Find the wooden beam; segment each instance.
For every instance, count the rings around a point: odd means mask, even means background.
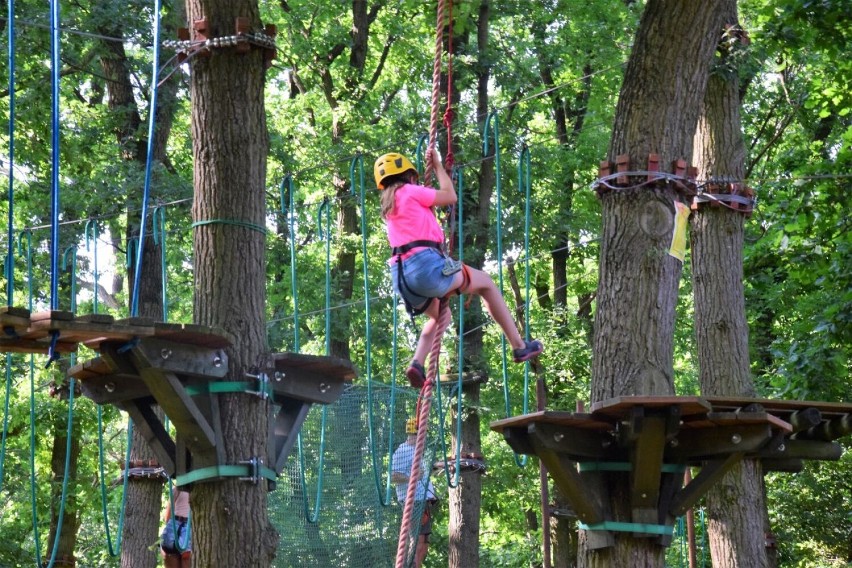
[[[634,414],[630,423],[633,436],[635,440],[630,452],[631,462],[633,466],[631,474],[631,500],[632,522],[656,524],[658,520],[658,505],[661,480],[661,470],[665,445],[667,416],[658,414],[639,416]]]
[[[283,470],[288,455],[295,441],[310,408],[311,404],[294,399],[284,399],[274,418],[274,424],[270,432],[271,438],[268,443],[268,448],[273,449],[273,462],[276,473],[280,474]]]
[[[205,377],[210,379],[226,377],[228,370],[228,356],[222,349],[195,346],[157,338],[151,337],[140,340],[133,349],[147,362],[147,365],[165,372],[189,376]]]
[[[127,412],[133,421],[133,425],[142,435],[157,458],[159,463],[170,477],[174,477],[177,473],[176,462],[176,449],[175,444],[166,430],[162,422],[149,403],[138,399],[124,402],[119,406]]]
[[[824,460],[833,461],[839,460],[842,455],[844,449],[838,443],[815,440],[789,439],[788,437],[780,446],[762,451],[758,453],[758,457],[762,459],[782,459],[786,460],[793,459]]]
[[[745,452],[729,453],[726,457],[708,462],[702,467],[701,472],[676,494],[669,509],[669,513],[675,518],[683,515],[696,504],[716,482],[735,465],[743,459]]]
[[[669,443],[665,453],[667,460],[678,462],[693,462],[711,459],[733,453],[753,453],[763,448],[772,438],[772,429],[767,425],[741,425],[737,426],[720,426],[710,429],[684,429]]]
[[[599,461],[616,461],[619,455],[616,443],[613,437],[610,433],[587,429],[569,428],[547,423],[532,423],[527,426],[527,431],[531,436],[535,436],[541,446],[575,461],[584,461],[589,458]]]
[[[535,427],[531,425],[530,442],[540,460],[544,464],[555,483],[566,497],[580,520],[586,524],[596,524],[605,521],[602,504],[607,496],[597,491],[590,491],[586,485],[574,462],[557,453],[547,445],[543,443],[542,439],[535,431]]]

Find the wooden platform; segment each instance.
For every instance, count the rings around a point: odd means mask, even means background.
[[[658,539],[663,546],[670,543],[673,521],[693,506],[721,476],[743,458],[759,459],[766,470],[797,471],[805,459],[837,460],[843,448],[833,440],[852,433],[852,404],[722,397],[681,397],[627,396],[594,403],[589,413],[543,411],[496,421],[491,424],[492,429],[501,433],[516,452],[539,457],[556,483],[568,498],[582,523],[589,528],[590,545],[595,548],[613,545],[612,531],[632,531],[635,536]],[[611,475],[629,476],[631,516],[628,522],[616,522],[609,518]],[[701,467],[700,471],[686,487],[682,485],[685,467]]]
[[[80,343],[97,351],[103,341],[127,341],[144,337],[153,337],[185,343],[222,349],[230,345],[230,339],[224,331],[203,326],[157,322],[147,318],[127,318],[118,320],[107,314],[92,314],[76,316],[70,312],[53,310],[31,314],[27,309],[12,307],[0,308],[0,326],[4,332],[0,339],[0,352],[47,353],[53,343],[55,352],[62,353],[75,352]]]
[[[342,359],[289,353],[273,354],[270,367],[240,381],[223,381],[229,372],[227,352],[223,349],[223,335],[197,326],[154,324],[151,335],[128,340],[98,339],[99,356],[76,365],[67,373],[80,382],[83,394],[98,404],[112,404],[128,413],[167,473],[181,481],[181,476],[204,481],[216,478],[226,471],[240,471],[240,466],[225,463],[219,395],[237,393],[269,399],[270,427],[267,452],[265,456],[247,456],[243,463],[253,460],[258,464],[267,464],[280,472],[311,405],[333,403],[342,393],[346,381],[351,381],[356,375],[354,365]],[[174,439],[153,409],[158,404],[175,427]],[[202,469],[214,472],[211,478],[196,475]]]

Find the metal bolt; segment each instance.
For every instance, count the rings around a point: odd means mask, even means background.
[[[171,356],[172,352],[170,349],[164,348],[161,351],[161,356],[163,359],[167,359]]]
[[[556,442],[561,442],[564,438],[564,434],[562,433],[555,433],[553,437]]]
[[[679,444],[679,440],[676,438],[675,438],[670,441],[670,446],[673,447],[677,447]]]
[[[115,384],[111,382],[104,384],[104,387],[107,392],[112,393],[115,391]]]
[[[327,393],[330,387],[327,383],[320,383],[318,388],[321,393]]]
[[[223,362],[221,356],[217,355],[213,357],[213,363],[214,367],[221,367]]]
[[[742,437],[738,434],[734,434],[731,438],[731,442],[736,445],[737,444],[738,444],[742,441]]]
[[[778,451],[781,452],[782,452],[786,451],[786,447],[783,443],[778,446]]]
[[[274,373],[274,377],[277,382],[279,382],[284,378],[285,374],[279,371],[277,371]]]

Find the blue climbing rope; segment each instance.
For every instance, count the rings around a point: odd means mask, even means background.
[[[14,11],[14,0],[8,0],[8,7],[6,23],[8,35],[8,63],[9,75],[8,79],[9,115],[8,133],[9,143],[8,158],[9,162],[8,179],[8,221],[7,232],[8,246],[5,269],[7,281],[7,306],[11,307],[13,303],[14,285],[14,258],[13,253],[14,231],[14,181],[15,159],[15,93],[15,41],[16,37]],[[0,461],[0,472],[2,472],[2,461]]]
[[[131,305],[131,318],[138,315],[143,253],[144,249],[146,220],[148,212],[154,145],[154,139],[156,120],[160,48],[160,18],[161,4],[160,0],[155,0],[153,46],[154,46],[149,110],[147,151],[143,194],[139,233],[139,241],[140,245],[137,250],[135,266],[133,290]]]
[[[98,250],[99,225],[97,220],[90,220],[86,222],[84,231],[85,235],[86,250],[92,252],[93,256],[93,311],[96,315],[99,311],[99,283]]]

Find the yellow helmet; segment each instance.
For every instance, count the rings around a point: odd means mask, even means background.
[[[389,177],[403,173],[410,170],[416,173],[416,169],[410,160],[403,155],[398,153],[388,153],[379,157],[374,164],[374,175],[377,187],[381,190],[385,189],[384,180]]]
[[[405,428],[407,434],[416,434],[418,429],[417,419],[418,418],[414,417],[407,420]]]

